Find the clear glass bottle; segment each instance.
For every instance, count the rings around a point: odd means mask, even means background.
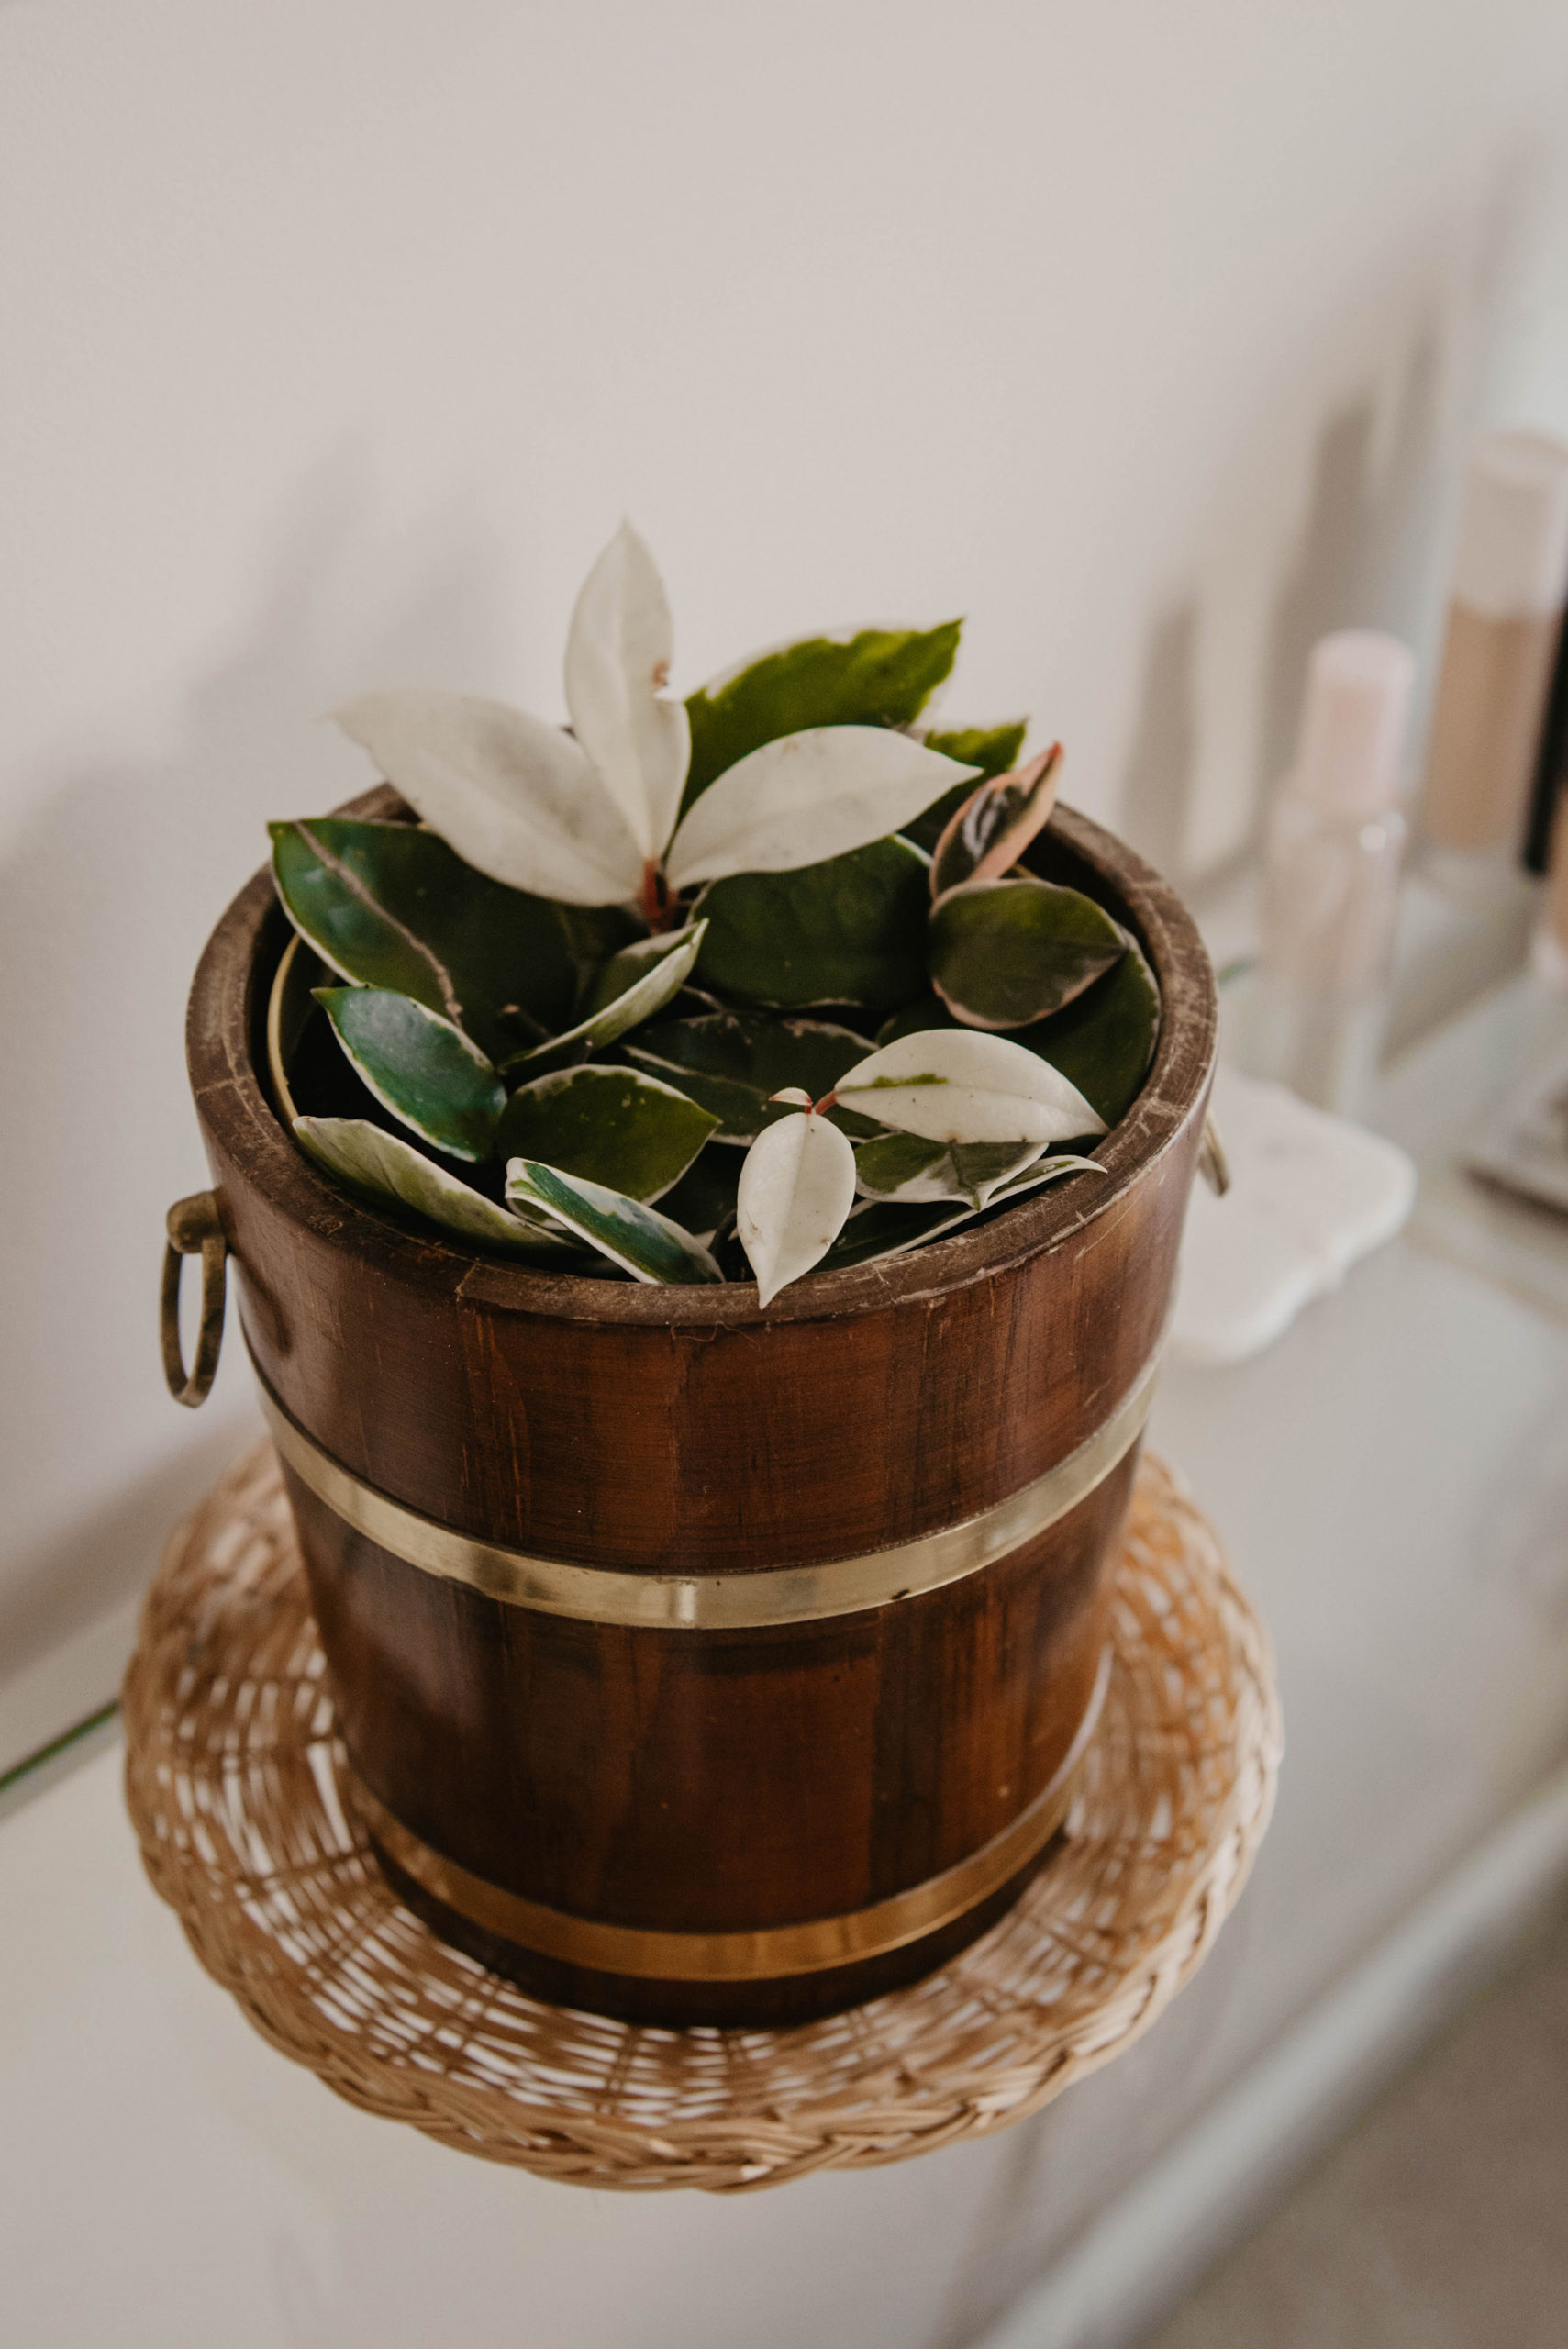
[[[1296,761],[1273,808],[1265,847],[1259,959],[1240,1058],[1251,1074],[1279,1080],[1316,1106],[1353,1117],[1364,1114],[1374,1075],[1385,1014],[1385,987],[1407,825],[1397,803],[1414,669],[1413,654],[1397,639],[1370,631],[1346,631],[1320,640],[1311,657]]]

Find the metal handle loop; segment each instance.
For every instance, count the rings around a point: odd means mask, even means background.
[[[227,1243],[215,1192],[207,1191],[181,1199],[170,1208],[166,1220],[167,1239],[161,1292],[161,1335],[163,1369],[169,1391],[177,1403],[195,1408],[205,1401],[213,1385],[221,1349],[225,1317]],[[179,1301],[183,1258],[199,1253],[202,1261],[201,1316],[195,1361],[188,1374],[183,1362],[179,1322]]]
[[[1217,1197],[1223,1197],[1230,1188],[1231,1177],[1229,1163],[1216,1124],[1211,1115],[1206,1118],[1197,1163],[1198,1171]]]

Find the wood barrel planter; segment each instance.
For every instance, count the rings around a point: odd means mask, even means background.
[[[262,871],[219,922],[195,974],[188,1061],[224,1233],[241,1276],[240,1319],[284,1463],[360,1811],[398,1892],[445,1937],[555,2001],[660,2022],[783,2022],[832,2010],[921,1975],[995,1920],[1049,1853],[1103,1679],[1109,1576],[1162,1335],[1212,1070],[1217,1004],[1197,930],[1161,878],[1101,828],[1062,810],[1030,862],[1098,896],[1141,941],[1163,991],[1162,1035],[1143,1093],[1095,1153],[1106,1172],[1044,1190],[989,1221],[890,1263],[806,1278],[760,1311],[752,1286],[671,1288],[537,1274],[358,1204],[302,1156],[272,1106],[264,1039],[270,985],[291,933]],[[384,790],[343,812],[384,817],[400,804]]]

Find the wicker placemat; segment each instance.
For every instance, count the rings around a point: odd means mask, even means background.
[[[1266,1639],[1229,1575],[1213,1532],[1163,1464],[1143,1459],[1119,1567],[1112,1681],[1059,1854],[1000,1925],[926,1981],[840,2016],[786,2031],[662,2031],[547,2006],[443,1943],[396,1900],[340,1800],[332,1705],[274,1454],[263,1444],[239,1464],[175,1537],[149,1595],[125,1691],[128,1799],[152,1884],[177,1911],[198,1957],[270,2042],[352,2102],[481,2156],[598,2188],[754,2189],[825,2167],[880,2165],[1011,2124],[1133,2043],[1200,1964],[1244,1880],[1272,1807],[1281,1730]]]

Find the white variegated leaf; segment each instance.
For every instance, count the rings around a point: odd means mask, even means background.
[[[648,860],[659,858],[674,826],[690,758],[690,724],[684,706],[663,696],[673,652],[673,622],[663,584],[644,540],[625,522],[590,572],[573,611],[565,656],[565,692],[574,733]]]
[[[541,1260],[572,1252],[557,1230],[534,1229],[447,1172],[413,1147],[365,1120],[301,1116],[294,1120],[293,1130],[306,1153],[331,1174],[375,1197],[415,1211],[444,1229],[483,1244]]]
[[[902,1132],[950,1142],[1030,1141],[1044,1144],[1106,1132],[1105,1123],[1078,1089],[1038,1054],[997,1034],[957,1028],[923,1030],[896,1040],[853,1067],[839,1083],[836,1095],[840,1103]]]
[[[786,871],[832,859],[896,831],[953,785],[980,771],[948,759],[895,730],[882,727],[829,726],[783,737],[753,751],[723,773],[695,802],[675,833],[665,863],[673,889],[743,873]]]
[[[464,861],[507,885],[571,905],[597,906],[628,902],[640,888],[644,860],[640,846],[581,745],[562,729],[505,705],[477,698],[415,690],[395,690],[361,696],[335,713],[337,724],[371,754],[383,774]]]
[[[854,1151],[846,1137],[824,1117],[805,1113],[782,1119],[762,1130],[749,1151],[740,1176],[737,1208],[737,1232],[758,1281],[760,1305],[766,1306],[783,1286],[803,1275],[819,1262],[841,1230],[855,1198]]]

